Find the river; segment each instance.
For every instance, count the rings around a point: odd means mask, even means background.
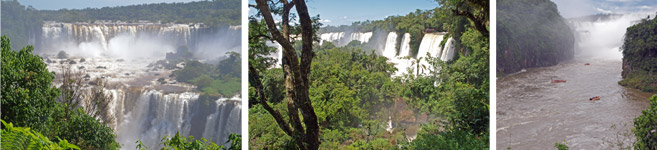
[[[621,78],[621,61],[617,59],[599,59],[591,57],[563,62],[552,67],[535,68],[498,78],[497,83],[497,149],[553,149],[556,142],[567,141],[567,145],[572,149],[612,149],[610,141],[624,139],[626,144],[630,144],[624,136],[617,137],[618,133],[629,132],[633,125],[633,119],[641,114],[641,111],[649,106],[648,99],[651,94],[617,85]],[[600,101],[589,101],[589,97],[600,96]],[[551,83],[552,80],[568,80],[564,83]],[[633,133],[628,137],[633,139]]]

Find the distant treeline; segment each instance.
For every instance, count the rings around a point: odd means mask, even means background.
[[[35,37],[39,35],[43,21],[72,22],[93,22],[97,20],[107,20],[131,22],[145,21],[167,23],[202,23],[209,26],[241,25],[241,4],[240,0],[223,0],[203,1],[183,3],[172,3],[146,4],[126,6],[95,8],[90,8],[75,10],[64,9],[56,10],[38,10],[30,6],[21,5],[17,0],[11,1],[2,1],[2,8],[1,13],[2,21],[1,26],[2,30],[2,34],[12,37],[12,45],[23,47],[35,41]]]
[[[497,72],[504,74],[516,72],[524,68],[549,66],[557,64],[559,61],[571,59],[574,54],[574,46],[575,38],[573,32],[559,13],[556,5],[549,0],[498,0],[497,11],[498,20],[497,23]]]
[[[647,92],[657,92],[657,30],[657,19],[647,19],[649,18],[641,20],[641,22],[632,26],[627,29],[622,47],[621,47],[623,55],[623,73],[622,71],[623,80],[619,82],[622,85],[640,89]]]

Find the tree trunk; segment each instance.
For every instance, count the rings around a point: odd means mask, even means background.
[[[269,113],[273,115],[279,124],[289,136],[293,137],[300,149],[307,149],[314,150],[318,149],[320,144],[319,137],[319,127],[314,109],[309,98],[309,84],[308,77],[313,56],[312,47],[312,38],[314,34],[310,17],[304,0],[295,0],[289,3],[285,0],[282,0],[283,6],[283,10],[281,28],[284,31],[281,33],[276,26],[268,5],[267,0],[256,0],[257,4],[256,8],[258,8],[262,15],[269,30],[272,35],[272,39],[278,43],[283,47],[283,69],[285,77],[285,83],[286,101],[288,105],[288,115],[292,128],[279,117],[280,113],[272,109],[270,110],[266,108]],[[294,48],[290,42],[289,27],[289,11],[295,5],[299,17],[302,29],[302,46],[301,63],[299,63],[299,59]],[[263,94],[261,84],[256,89],[259,93],[261,99],[259,103],[268,106],[266,99],[262,99],[265,95]],[[304,128],[299,117],[299,110],[303,118]]]

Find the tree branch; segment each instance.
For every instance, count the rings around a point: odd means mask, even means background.
[[[262,83],[261,83],[259,74],[255,68],[249,63],[248,65],[249,69],[249,78],[251,82],[254,85],[252,85],[256,90],[257,96],[258,94],[259,99],[258,103],[262,104],[263,108],[271,114],[274,118],[278,124],[285,133],[290,136],[293,136],[291,129],[283,118],[283,117],[279,112],[275,110],[269,105],[267,101],[267,97],[264,93]]]

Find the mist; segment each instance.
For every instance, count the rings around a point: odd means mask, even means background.
[[[620,47],[622,46],[625,33],[628,27],[637,23],[642,19],[646,18],[653,13],[641,12],[621,15],[604,15],[590,16],[593,17],[597,17],[599,18],[592,21],[585,21],[571,20],[570,23],[574,31],[577,38],[576,44],[576,58],[591,58],[597,60],[604,60],[621,61],[623,56]]]
[[[217,32],[209,35],[202,35],[196,44],[194,49],[190,49],[194,54],[196,58],[204,60],[215,60],[219,58],[223,58],[227,52],[236,52],[241,53],[241,28],[237,30],[231,29],[227,27],[223,28],[219,28]]]
[[[222,28],[216,28],[199,30],[197,34],[189,38],[184,42],[185,37],[171,37],[147,31],[129,32],[123,32],[113,36],[109,35],[102,35],[102,31],[92,32],[89,39],[78,37],[68,37],[68,34],[60,32],[44,34],[38,52],[43,55],[55,55],[60,51],[64,51],[72,57],[97,58],[110,58],[134,60],[135,59],[158,60],[164,59],[167,53],[176,51],[180,46],[187,46],[197,59],[215,62],[225,57],[227,52],[241,52],[241,29],[232,29],[227,26]]]

